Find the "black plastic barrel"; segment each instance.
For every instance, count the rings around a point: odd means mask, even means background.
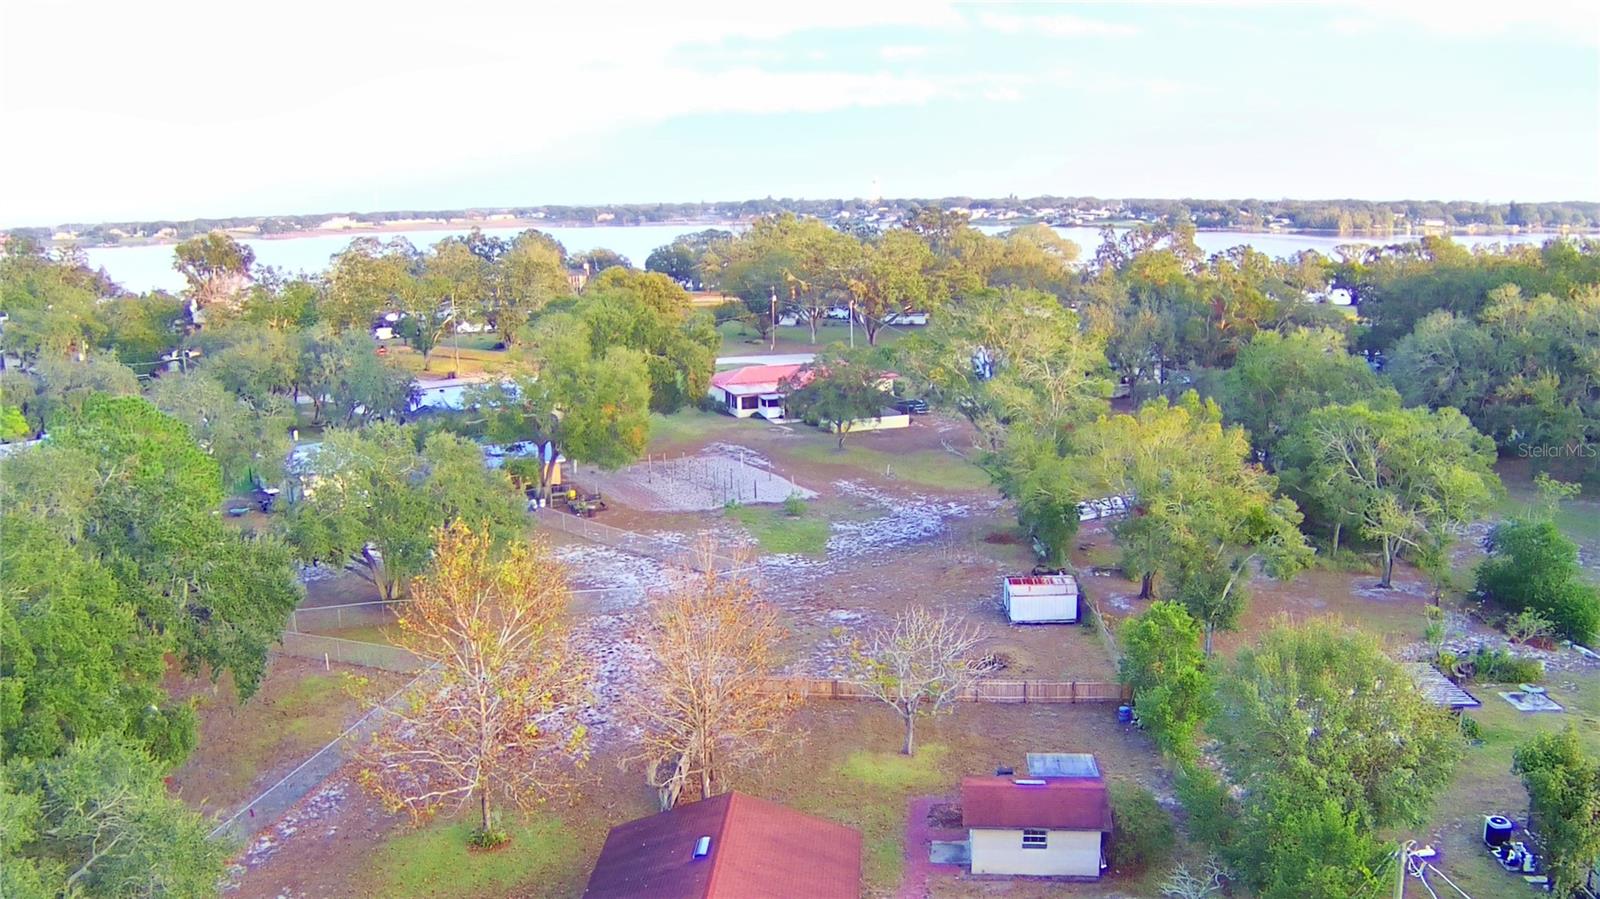
[[[1504,816],[1492,815],[1485,818],[1483,838],[1484,843],[1491,848],[1501,846],[1509,841],[1515,828],[1514,822]]]

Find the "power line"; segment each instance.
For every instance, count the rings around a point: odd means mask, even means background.
[[[1457,885],[1441,870],[1427,861],[1423,861],[1422,865],[1424,869],[1429,870],[1441,877],[1447,884],[1465,899],[1472,899],[1472,897]]]

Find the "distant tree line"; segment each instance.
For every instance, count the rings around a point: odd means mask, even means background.
[[[466,219],[502,215],[518,220],[540,220],[553,225],[644,225],[680,221],[740,222],[783,213],[828,218],[844,215],[897,223],[923,210],[982,210],[989,215],[1065,224],[1078,223],[1077,213],[1110,210],[1112,219],[1175,222],[1186,219],[1201,228],[1251,230],[1274,227],[1345,234],[1407,232],[1407,226],[1435,225],[1447,228],[1525,229],[1592,228],[1600,225],[1600,203],[1578,201],[1489,203],[1469,201],[1268,200],[1260,199],[1175,199],[1036,196],[994,198],[955,196],[938,198],[840,199],[763,198],[721,202],[579,205],[533,205],[434,210],[338,211],[290,215],[62,224],[11,229],[10,235],[47,239],[57,230],[73,231],[84,245],[115,245],[126,235],[152,236],[169,228],[173,238],[185,239],[215,230],[255,228],[262,234],[279,234],[314,229],[335,216],[374,224],[423,219]]]

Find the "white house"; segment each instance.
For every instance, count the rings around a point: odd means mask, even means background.
[[[728,413],[740,418],[759,416],[775,421],[783,418],[784,395],[779,387],[803,368],[803,364],[753,365],[713,374],[707,394]]]
[[[1076,623],[1080,618],[1080,608],[1078,588],[1075,578],[1070,575],[1056,574],[1052,575],[1009,576],[1002,579],[1001,601],[1011,623]]]
[[[1072,753],[1029,753],[1027,777],[1006,774],[964,777],[960,788],[963,825],[968,831],[972,874],[987,874],[1098,878],[1105,866],[1105,839],[1113,830],[1113,818],[1106,785],[1093,755]]]
[[[489,383],[493,380],[487,374],[425,381],[419,380],[413,382],[413,400],[409,410],[416,412],[427,410],[437,410],[458,411],[465,408],[465,396],[468,389]]]

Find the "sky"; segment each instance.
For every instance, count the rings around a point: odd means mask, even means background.
[[[1119,3],[752,2],[418,3],[279,0],[188,3],[0,1],[0,226],[304,213],[795,197],[891,197],[1079,195],[1126,197],[1600,200],[1600,4],[1589,0],[1370,0]]]

